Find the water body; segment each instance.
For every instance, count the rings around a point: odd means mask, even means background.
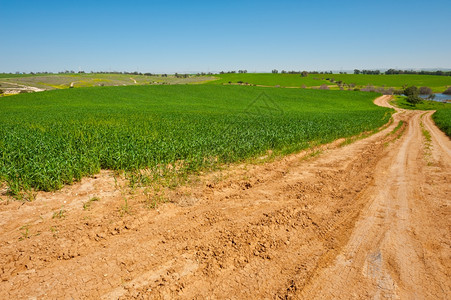
[[[432,100],[439,102],[444,102],[451,101],[451,95],[444,94],[440,93],[436,93],[438,94],[435,94],[435,98]],[[427,99],[428,97],[428,95],[420,95],[421,98]]]

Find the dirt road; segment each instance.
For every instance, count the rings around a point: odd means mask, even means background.
[[[24,204],[3,199],[0,203],[0,299],[50,298],[67,299],[130,299],[205,299],[449,299],[451,292],[451,209],[451,142],[431,121],[431,112],[397,110],[392,123],[374,135],[342,147],[339,141],[315,150],[288,156],[278,160],[254,165],[239,165],[195,178],[187,185],[151,198],[147,189],[125,187],[126,182],[107,171],[55,193],[39,193],[34,202]],[[149,209],[155,199],[164,198],[170,202]],[[378,105],[388,106],[389,96],[375,100]],[[96,195],[98,201],[87,201]]]

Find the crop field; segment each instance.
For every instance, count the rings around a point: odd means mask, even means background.
[[[81,87],[106,86],[142,85],[149,84],[196,84],[205,82],[214,79],[212,76],[197,76],[191,75],[187,78],[178,78],[173,75],[169,75],[165,78],[160,75],[152,76],[124,74],[58,74],[42,75],[4,74],[0,74],[0,81],[5,83],[25,85],[40,88],[45,90],[62,89],[72,87],[76,88]]]
[[[427,86],[431,88],[435,92],[443,92],[449,86],[451,86],[451,76],[421,75],[365,75],[361,74],[357,75],[353,74],[310,74],[306,77],[296,74],[257,74],[249,73],[241,74],[235,73],[233,74],[226,74],[214,75],[220,79],[211,82],[208,84],[226,84],[230,82],[235,83],[239,81],[246,83],[259,85],[272,86],[279,85],[282,87],[300,87],[304,85],[307,87],[316,87],[325,84],[332,86],[335,84],[326,79],[333,79],[336,81],[341,81],[347,84],[353,84],[357,87],[361,88],[370,85],[377,87],[388,87],[401,88],[406,85]]]
[[[288,153],[297,151],[318,143],[326,143],[341,137],[347,137],[375,129],[387,122],[390,117],[390,110],[376,106],[371,102],[378,94],[362,92],[332,91],[319,91],[299,89],[277,89],[254,87],[195,85],[102,87],[58,90],[41,93],[24,94],[2,98],[0,105],[0,179],[7,183],[12,194],[31,188],[46,191],[54,190],[88,175],[97,173],[100,169],[131,170],[147,169],[156,170],[176,168],[181,172],[194,172],[221,164],[239,161],[265,154],[270,149],[277,153]]]

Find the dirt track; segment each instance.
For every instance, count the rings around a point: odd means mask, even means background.
[[[202,176],[191,183],[167,194],[170,202],[149,210],[144,207],[146,197],[141,189],[132,190],[123,186],[124,181],[115,182],[111,172],[105,172],[55,193],[39,193],[35,202],[25,203],[4,200],[0,202],[0,299],[52,298],[65,299],[191,298],[230,299],[367,299],[449,299],[451,292],[451,209],[451,142],[431,121],[431,112],[398,110],[391,124],[376,134],[341,148],[338,141],[322,149],[320,154],[306,152],[288,156],[274,162],[256,165],[242,165]],[[83,209],[83,203],[97,195],[101,201],[92,202],[90,209]],[[389,96],[376,99],[377,105],[388,105]],[[432,137],[429,143],[421,131],[426,129]],[[405,124],[393,134],[399,120],[404,120]]]

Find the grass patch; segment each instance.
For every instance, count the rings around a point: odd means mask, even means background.
[[[392,134],[392,135],[397,133],[399,130],[405,123],[403,120],[400,120],[397,126],[394,128],[390,134]]]

